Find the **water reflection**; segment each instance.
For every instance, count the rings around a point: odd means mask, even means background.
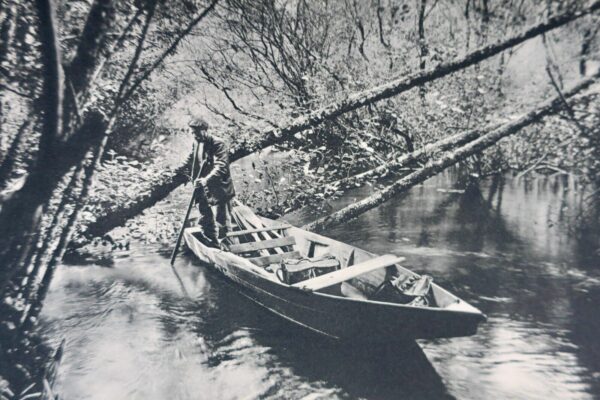
[[[267,397],[284,398],[300,398],[305,395],[311,395],[318,398],[342,397],[380,399],[402,398],[411,399],[433,399],[450,398],[440,377],[425,356],[420,347],[413,343],[402,346],[362,347],[351,347],[322,338],[290,325],[276,317],[266,313],[258,307],[248,307],[244,298],[234,296],[228,304],[234,309],[229,309],[235,320],[251,332],[256,345],[268,349],[271,356],[270,375],[278,381],[269,391]],[[295,385],[290,385],[290,381],[297,381]],[[290,391],[295,388],[301,392]]]
[[[112,269],[96,266],[64,267],[59,270],[45,309],[46,334],[52,341],[66,335],[67,347],[57,388],[64,399],[149,398],[207,399],[270,398],[358,398],[441,398],[447,396],[441,380],[419,347],[368,349],[347,348],[300,331],[249,303],[218,276],[189,261],[177,267],[191,297],[184,296],[168,268],[166,256],[153,253],[117,261]],[[418,385],[413,381],[419,375]]]
[[[229,284],[185,255],[177,262],[177,270],[190,296],[183,295],[181,286],[168,265],[168,254],[151,247],[134,247],[131,251],[112,257],[110,263],[63,266],[58,270],[43,312],[45,335],[56,344],[64,337],[68,340],[58,386],[63,399],[142,398],[146,399],[331,398],[408,399],[471,398],[590,398],[600,395],[600,322],[595,309],[600,300],[600,276],[590,248],[570,234],[567,224],[581,200],[571,190],[576,183],[556,178],[528,182],[499,177],[475,186],[457,189],[451,174],[432,179],[402,198],[386,204],[327,234],[378,253],[404,254],[410,267],[433,275],[436,281],[482,309],[491,318],[474,337],[420,342],[421,347],[365,349],[347,348],[299,331],[240,297]],[[360,189],[332,204],[336,209],[369,193],[369,189]],[[297,224],[311,219],[315,216],[305,211],[290,217]]]

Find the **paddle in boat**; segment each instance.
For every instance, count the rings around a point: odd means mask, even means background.
[[[234,283],[240,293],[254,302],[285,319],[327,337],[347,341],[372,342],[402,342],[424,338],[443,338],[475,335],[479,323],[487,319],[482,312],[434,283],[429,276],[417,274],[401,266],[404,257],[392,255],[376,255],[347,244],[280,222],[256,216],[250,208],[239,203],[231,210],[235,225],[225,241],[227,250],[206,246],[201,240],[202,235],[200,227],[189,227],[184,229],[184,238],[188,247],[203,262],[214,268]]]

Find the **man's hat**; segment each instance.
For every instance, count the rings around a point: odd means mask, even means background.
[[[189,123],[188,125],[193,128],[200,128],[203,130],[207,130],[209,129],[209,125],[203,118],[199,117],[193,117]]]

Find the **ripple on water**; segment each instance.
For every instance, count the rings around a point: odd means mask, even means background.
[[[589,392],[589,384],[579,376],[586,375],[586,369],[580,365],[577,355],[577,347],[573,347],[565,337],[565,332],[557,331],[555,326],[540,327],[535,322],[517,321],[506,318],[492,318],[481,328],[483,332],[477,337],[438,341],[422,341],[424,350],[442,375],[449,374],[455,378],[447,383],[451,392],[462,393],[467,398],[478,398],[489,396],[495,398],[519,399],[582,398],[581,394]]]

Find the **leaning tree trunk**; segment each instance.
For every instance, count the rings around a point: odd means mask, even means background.
[[[597,81],[600,76],[600,71],[595,76],[582,81],[569,90],[552,98],[514,121],[503,125],[459,148],[444,154],[439,159],[431,161],[421,169],[402,178],[391,185],[359,202],[346,207],[330,215],[303,226],[305,230],[320,231],[347,221],[354,218],[367,211],[372,209],[394,197],[444,170],[460,161],[493,145],[501,139],[512,134],[550,114],[565,105],[564,98],[569,98],[587,88]]]
[[[373,178],[380,179],[385,177],[392,173],[397,171],[402,168],[418,162],[428,161],[433,154],[449,150],[473,141],[491,130],[497,128],[498,126],[492,128],[476,129],[461,133],[456,134],[426,145],[412,152],[403,155],[392,161],[383,164],[377,167],[346,178],[340,179],[330,184],[342,187],[348,187],[353,185]]]
[[[331,120],[343,114],[388,98],[392,97],[470,66],[496,55],[505,50],[520,44],[527,40],[564,25],[583,16],[587,15],[600,9],[600,0],[596,0],[587,7],[579,11],[572,11],[551,18],[547,21],[534,26],[506,40],[481,48],[453,61],[398,79],[377,87],[348,96],[345,100],[333,103],[328,106],[298,118],[279,128],[263,131],[259,140],[236,147],[230,153],[230,158],[232,162],[272,145],[279,144],[294,137],[296,133],[315,127],[327,120]],[[172,175],[150,188],[148,193],[133,200],[127,208],[115,212],[110,211],[103,215],[98,216],[97,221],[89,225],[88,230],[89,235],[102,235],[114,228],[121,225],[128,219],[137,215],[145,209],[153,205],[167,197],[169,193],[187,181],[187,172],[189,165],[185,161]]]
[[[40,155],[25,183],[21,190],[5,201],[0,212],[0,256],[3,261],[3,265],[0,269],[0,295],[4,289],[3,284],[7,281],[6,277],[14,270],[16,265],[24,259],[34,242],[33,234],[38,228],[44,202],[38,192],[46,193],[49,181],[43,178],[44,171],[52,171],[53,146],[61,131],[60,122],[60,117],[62,110],[62,86],[60,60],[60,49],[56,36],[54,20],[54,10],[52,4],[48,1],[39,0],[36,4],[39,13],[41,46],[41,57],[44,68],[44,77],[41,96],[38,100],[39,105],[45,110],[41,125],[40,148]]]

